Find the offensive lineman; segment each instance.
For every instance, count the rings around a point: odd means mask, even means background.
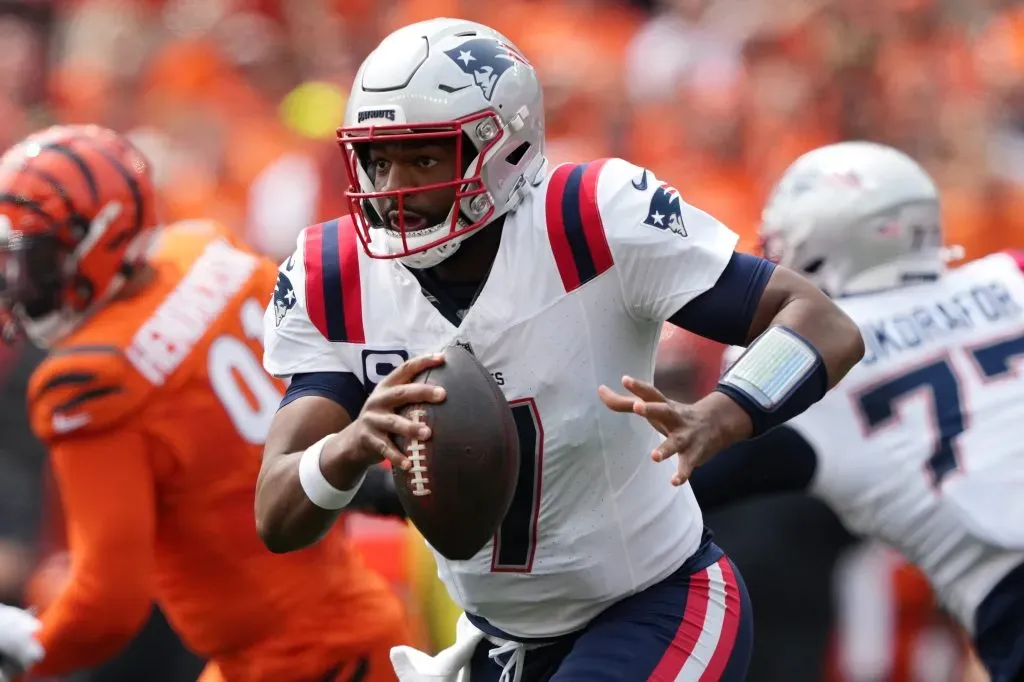
[[[697,472],[691,481],[702,506],[710,509],[753,494],[807,489],[830,505],[852,531],[880,538],[902,551],[927,574],[942,602],[968,632],[993,682],[1024,680],[1024,435],[1019,408],[1024,402],[1020,363],[1024,355],[1024,257],[999,253],[945,272],[938,191],[919,164],[895,149],[871,143],[851,142],[826,146],[802,156],[783,175],[764,212],[762,235],[766,256],[807,276],[835,299],[859,324],[868,350],[865,358],[834,391],[810,410],[755,441],[736,444]]]
[[[438,559],[440,575],[465,615],[455,647],[435,660],[402,647],[391,658],[402,680],[453,679],[461,668],[476,682],[492,680],[741,680],[745,674],[752,638],[749,604],[738,571],[711,541],[687,481],[691,470],[723,447],[783,422],[818,400],[863,354],[861,338],[852,322],[811,283],[762,259],[733,253],[738,237],[645,170],[618,159],[550,168],[545,160],[542,92],[532,65],[502,34],[466,20],[438,19],[404,27],[384,40],[358,70],[339,138],[349,172],[351,217],[307,228],[280,272],[282,283],[266,313],[265,368],[292,381],[267,441],[257,494],[256,523],[267,546],[282,553],[314,544],[356,492],[368,467],[387,458],[393,466],[409,466],[389,434],[426,438],[429,432],[394,413],[404,403],[443,400],[443,391],[407,382],[440,359],[434,354],[451,342],[467,345],[493,374],[519,417],[522,462],[514,506],[493,543],[468,562]],[[725,376],[717,389],[692,406],[669,402],[650,383],[660,326],[665,320],[720,341],[751,345],[752,371]],[[619,382],[633,395],[620,395],[607,387]],[[665,483],[675,454],[674,486]]]

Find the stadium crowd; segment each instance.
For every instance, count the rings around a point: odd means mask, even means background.
[[[490,24],[508,35],[533,60],[545,85],[551,161],[621,156],[652,169],[690,201],[741,234],[741,249],[755,252],[759,215],[769,189],[795,157],[819,145],[846,139],[870,139],[897,146],[920,161],[940,185],[947,238],[971,259],[1024,242],[1024,6],[1018,0],[223,0],[0,0],[0,148],[52,123],[97,123],[126,133],[152,160],[164,221],[214,217],[276,260],[285,258],[302,226],[345,213],[344,174],[334,136],[356,66],[380,38],[401,25],[437,16],[457,16]],[[961,647],[918,574],[884,549],[855,542],[819,505],[802,498],[752,503],[711,517],[709,523],[748,577],[759,627],[751,680],[960,680]],[[40,357],[27,347],[0,350],[3,433],[0,454],[0,602],[46,601],[64,575],[59,504],[46,480],[45,454],[26,429],[24,414],[24,378]],[[386,575],[404,595],[420,639],[438,648],[450,638],[451,609],[416,538],[397,522],[353,517],[348,528],[368,563]],[[666,331],[659,357],[659,382],[680,397],[703,394],[718,377],[721,348],[677,330]],[[158,619],[137,644],[96,679],[187,679],[198,669],[172,647]],[[777,556],[795,551],[808,557],[796,575]],[[760,527],[785,528],[783,548],[761,538]]]

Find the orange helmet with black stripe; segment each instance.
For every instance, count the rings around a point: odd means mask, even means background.
[[[83,319],[117,294],[143,258],[157,224],[154,194],[147,159],[123,137],[103,127],[83,125],[79,126],[55,126],[27,137],[0,157],[0,331],[7,341],[23,334],[44,348],[71,332]]]

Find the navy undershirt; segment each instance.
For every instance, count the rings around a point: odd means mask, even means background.
[[[798,432],[788,425],[781,425],[756,438],[745,440],[713,456],[709,462],[696,469],[689,480],[702,510],[708,511],[756,496],[789,492],[803,492],[810,486],[817,467],[817,452]]]

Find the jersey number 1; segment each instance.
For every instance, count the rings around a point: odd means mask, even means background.
[[[927,464],[933,485],[938,486],[946,476],[958,468],[954,440],[965,430],[965,415],[962,407],[960,383],[949,358],[944,358],[876,386],[859,396],[859,406],[864,417],[870,434],[892,423],[900,400],[917,390],[926,389],[931,393],[935,421],[939,435],[934,451]],[[968,350],[985,380],[996,378],[1011,372],[1013,359],[1024,356],[1024,335]]]
[[[275,383],[265,372],[257,356],[246,341],[229,334],[224,334],[213,341],[209,349],[207,363],[210,385],[241,437],[250,444],[260,445],[264,443],[273,417],[283,397]],[[241,324],[247,340],[257,339],[262,343],[263,318],[264,310],[255,299],[247,299],[241,307]]]
[[[538,410],[533,399],[523,399],[510,402],[518,434],[520,457],[519,475],[510,507],[494,539],[491,567],[491,572],[529,573],[532,569],[537,543],[539,513],[540,509],[544,434]]]

